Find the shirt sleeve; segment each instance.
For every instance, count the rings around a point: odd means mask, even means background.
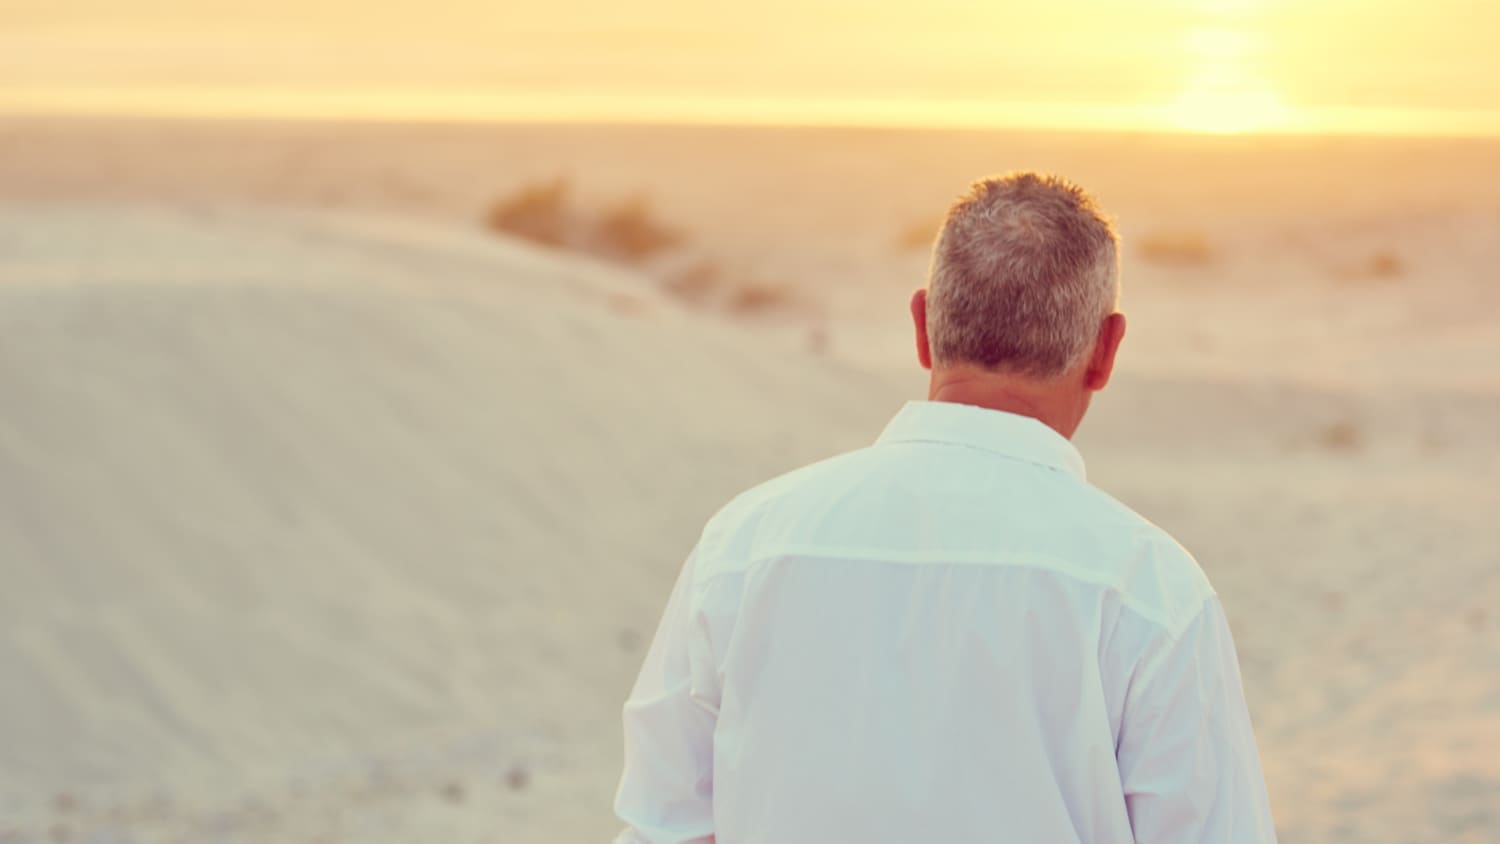
[[[1274,844],[1275,831],[1253,731],[1243,693],[1235,648],[1222,608],[1217,599],[1210,599],[1192,622],[1176,638],[1163,638],[1147,651],[1130,682],[1116,755],[1127,809],[1135,840],[1141,844],[1208,842],[1231,844]]]
[[[616,839],[616,844],[686,844],[714,842],[712,799],[712,748],[719,696],[702,665],[692,667],[701,651],[699,621],[694,599],[693,570],[698,553],[695,549],[682,569],[636,682],[624,706],[625,765],[615,804],[616,815],[627,825]]]

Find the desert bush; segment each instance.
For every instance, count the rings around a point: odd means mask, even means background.
[[[1388,251],[1381,251],[1372,255],[1367,262],[1366,269],[1372,276],[1381,277],[1393,277],[1405,274],[1405,264],[1398,254]]]
[[[574,226],[569,206],[570,188],[566,178],[558,177],[547,182],[525,185],[512,194],[501,199],[491,206],[486,216],[486,224],[491,230],[552,246],[566,245]]]
[[[1218,257],[1217,249],[1203,232],[1188,230],[1164,230],[1150,233],[1136,241],[1137,252],[1146,261],[1157,264],[1187,266],[1199,266],[1213,263]]]
[[[724,307],[731,313],[738,315],[748,315],[792,307],[798,302],[796,292],[790,285],[751,280],[743,282],[730,291]]]
[[[682,244],[684,236],[680,230],[659,221],[646,197],[636,193],[604,211],[595,222],[590,237],[590,244],[594,251],[631,262],[643,262]]]
[[[647,197],[638,193],[627,197],[594,216],[581,212],[573,205],[569,182],[562,177],[525,186],[496,202],[486,214],[486,226],[497,233],[520,237],[549,246],[573,249],[623,262],[642,264],[668,294],[693,307],[719,309],[736,316],[747,316],[780,309],[794,308],[804,303],[793,286],[725,274],[713,259],[682,248],[687,239],[683,230],[661,221]],[[609,305],[622,313],[639,311],[639,303],[620,297]]]
[[[709,302],[722,283],[722,274],[718,265],[709,259],[701,258],[666,274],[662,281],[663,287],[675,297],[692,305],[703,305]]]
[[[720,310],[733,316],[751,316],[774,310],[795,308],[804,303],[794,285],[770,282],[734,273],[726,273],[719,264],[707,257],[697,257],[680,262],[675,268],[656,265],[663,289],[678,300],[693,307]]]
[[[1373,280],[1389,280],[1403,276],[1406,272],[1406,266],[1399,254],[1389,250],[1380,250],[1369,255],[1362,260],[1345,268],[1340,276],[1348,281]]]
[[[647,198],[641,194],[632,195],[594,215],[579,211],[573,203],[570,184],[565,178],[558,177],[548,181],[525,185],[493,204],[487,213],[485,222],[489,229],[502,234],[519,237],[548,246],[570,248],[625,262],[644,263],[664,252],[678,247],[686,240],[683,231],[660,221]]]
[[[1363,438],[1361,430],[1353,423],[1348,421],[1340,421],[1325,426],[1318,434],[1319,444],[1330,450],[1345,451],[1354,450],[1361,445]]]

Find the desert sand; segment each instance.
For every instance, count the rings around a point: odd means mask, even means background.
[[[1489,842],[1500,836],[1500,491],[1499,187],[1477,177],[1500,147],[1487,142],[1063,137],[969,133],[65,121],[0,120],[0,670],[0,842],[607,841],[619,759],[618,710],[682,559],[703,520],[734,491],[792,466],[868,442],[922,381],[910,357],[903,305],[923,271],[922,231],[970,177],[1019,165],[1061,170],[1093,188],[1122,221],[1129,335],[1119,374],[1078,438],[1093,481],[1176,534],[1202,561],[1230,613],[1282,840],[1286,842]],[[561,172],[586,208],[643,190],[655,214],[689,232],[681,253],[629,265],[542,247],[484,229],[490,202]],[[704,264],[729,291],[757,284],[787,294],[760,308],[697,304],[671,283],[682,264]]]

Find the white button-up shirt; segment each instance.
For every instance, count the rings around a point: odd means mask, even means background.
[[[953,403],[910,402],[873,446],[805,467],[739,495],[709,522],[682,572],[624,712],[626,761],[615,809],[627,826],[617,842],[752,844],[974,842],[1272,842],[1275,834],[1231,636],[1217,597],[1193,558],[1161,530],[1086,482],[1081,456],[1067,440],[1035,419]]]

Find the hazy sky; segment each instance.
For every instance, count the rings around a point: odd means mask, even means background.
[[[1379,121],[1500,113],[1500,4],[1475,0],[1035,0],[802,2],[779,0],[729,4],[702,0],[582,0],[521,4],[505,0],[435,0],[426,3],[341,0],[140,0],[0,0],[0,92],[103,91],[267,90],[304,95],[333,91],[483,92],[510,96],[511,103],[572,103],[577,110],[607,105],[616,112],[703,108],[769,110],[800,102],[808,109],[882,102],[935,107],[957,102],[952,114],[982,113],[987,106],[1036,106],[1040,112],[1136,110],[1204,128],[1258,128],[1338,112],[1373,115]]]

